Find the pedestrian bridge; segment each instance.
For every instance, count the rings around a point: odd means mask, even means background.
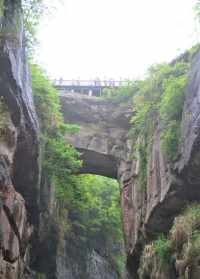
[[[115,88],[124,85],[128,83],[128,80],[111,80],[113,79],[107,80],[102,80],[98,79],[92,80],[66,80],[61,79],[57,80],[54,80],[53,83],[54,87],[60,92],[65,94],[66,93],[79,93],[84,95],[93,96],[101,96],[104,89],[107,88]]]

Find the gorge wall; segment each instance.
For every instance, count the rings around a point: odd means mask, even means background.
[[[176,161],[169,161],[162,152],[161,143],[160,123],[158,122],[154,128],[151,149],[147,158],[147,170],[145,170],[147,179],[145,188],[141,189],[139,183],[141,172],[142,159],[131,138],[127,133],[130,127],[131,107],[129,103],[117,103],[113,100],[100,100],[97,98],[81,96],[80,94],[74,94],[62,95],[60,98],[65,121],[69,123],[78,123],[80,126],[80,131],[74,136],[67,138],[72,144],[82,152],[82,157],[84,161],[82,172],[88,172],[115,177],[119,180],[121,195],[121,203],[127,254],[127,265],[132,278],[138,278],[138,271],[140,263],[140,259],[144,246],[156,239],[161,234],[167,234],[172,226],[174,219],[185,207],[194,202],[198,202],[200,197],[199,186],[199,146],[200,124],[199,120],[200,110],[199,102],[200,58],[200,54],[198,53],[193,57],[187,85],[181,124],[181,136],[182,140],[179,149]],[[150,274],[139,278],[181,278],[175,267],[176,262],[166,272]],[[189,62],[189,52],[171,63],[176,63],[179,61]],[[112,162],[103,160],[103,157],[111,159]],[[108,171],[104,171],[104,165]],[[115,171],[111,171],[114,167]]]
[[[61,208],[56,201],[53,184],[48,179],[41,166],[42,156],[42,146],[39,140],[40,131],[33,101],[30,76],[25,51],[25,43],[23,19],[20,1],[7,1],[3,4],[3,8],[0,18],[1,37],[0,42],[0,111],[1,115],[0,126],[0,219],[1,223],[0,232],[0,278],[14,279],[58,278],[93,278],[117,279],[118,275],[107,259],[103,247],[101,252],[98,247],[88,250],[76,241],[72,243],[65,236],[61,222],[67,217],[60,215]],[[108,176],[116,176],[116,170],[113,166]],[[103,172],[107,171],[105,166]]]
[[[144,189],[139,188],[139,181],[142,161],[139,153],[128,134],[130,127],[129,121],[132,114],[132,105],[128,102],[123,103],[75,94],[60,95],[60,99],[64,118],[67,123],[80,124],[80,131],[74,135],[66,135],[66,142],[70,142],[80,151],[83,161],[83,165],[80,173],[91,173],[110,177],[118,179],[120,185],[121,201],[127,257],[127,264],[129,271],[129,278],[161,279],[174,278],[199,278],[199,261],[188,265],[183,265],[180,272],[180,260],[175,256],[169,265],[159,269],[155,254],[152,250],[152,241],[161,233],[168,234],[175,217],[180,213],[185,206],[194,202],[199,202],[200,198],[199,184],[200,150],[200,52],[194,56],[188,81],[182,117],[181,128],[182,139],[176,162],[170,162],[163,154],[161,147],[160,125],[159,120],[154,129],[152,147],[147,159],[147,183]],[[56,203],[54,190],[52,184],[41,170],[41,148],[38,138],[39,133],[38,122],[33,103],[30,79],[24,47],[24,36],[22,14],[18,1],[6,0],[5,8],[0,17],[0,26],[2,35],[0,41],[0,143],[0,278],[5,279],[25,278],[72,279],[86,278],[97,279],[114,279],[120,278],[108,262],[104,254],[104,250],[96,247],[86,254],[86,248],[75,242],[69,242],[60,225],[64,217],[59,214],[60,209]],[[146,260],[149,265],[147,275],[141,270],[141,263]]]
[[[29,249],[30,248],[29,241],[33,230],[33,226],[37,224],[38,220],[37,189],[39,174],[38,153],[39,155],[38,132],[38,124],[33,104],[30,79],[25,57],[23,24],[21,11],[17,3],[8,0],[5,5],[5,9],[0,18],[1,31],[0,46],[0,94],[1,98],[0,103],[1,110],[0,131],[0,221],[1,225],[0,230],[0,278],[31,278],[31,272],[28,265]]]

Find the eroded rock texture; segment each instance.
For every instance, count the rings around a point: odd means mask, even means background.
[[[29,79],[29,75],[25,57],[25,52],[23,42],[24,35],[20,5],[20,1],[11,1],[4,1],[4,9],[0,21],[1,36],[0,41],[0,116],[0,201],[0,278],[4,279],[25,278],[32,278],[31,272],[28,266],[28,245],[32,231],[32,224],[36,222],[36,218],[33,217],[37,210],[37,184],[39,169],[37,160],[38,158],[37,122],[32,100],[32,94]]]
[[[187,88],[182,121],[182,143],[180,147],[178,160],[173,164],[166,160],[161,151],[159,122],[154,132],[152,147],[148,158],[146,175],[147,179],[146,187],[141,188],[139,182],[141,158],[133,149],[134,159],[128,160],[129,154],[127,154],[127,161],[120,164],[119,171],[119,177],[122,194],[122,203],[124,226],[127,247],[128,259],[128,266],[133,278],[138,278],[137,269],[138,271],[140,257],[144,244],[149,242],[157,235],[161,233],[167,233],[170,229],[175,216],[190,202],[200,200],[200,193],[199,189],[200,183],[199,177],[200,155],[199,157],[200,147],[199,141],[200,131],[199,119],[200,111],[200,93],[199,89],[200,83],[200,52],[194,58],[190,74]],[[171,278],[162,269],[157,277],[148,277],[151,278]]]
[[[59,211],[51,185],[44,175],[41,182],[40,199],[38,204],[38,182],[40,177],[38,160],[39,152],[39,147],[37,134],[38,126],[33,103],[28,70],[25,55],[23,26],[20,5],[20,1],[6,0],[4,4],[5,8],[0,19],[1,36],[0,43],[0,153],[0,279],[25,279],[37,278],[29,267],[29,246],[31,235],[33,236],[31,254],[31,266],[45,278],[52,279],[77,278],[106,279],[113,279],[118,278],[102,254],[95,249],[86,254],[84,248],[67,241],[67,236],[60,227]],[[152,147],[147,164],[147,182],[145,188],[141,188],[139,182],[141,159],[139,155],[133,148],[132,142],[128,138],[127,134],[130,127],[129,120],[132,113],[130,105],[110,102],[93,97],[70,94],[60,96],[64,118],[67,123],[80,124],[80,132],[72,136],[66,136],[66,141],[70,141],[82,154],[83,163],[82,173],[92,173],[117,178],[120,184],[124,229],[130,274],[130,278],[138,278],[138,267],[144,244],[148,243],[159,233],[168,232],[174,218],[187,203],[200,200],[200,176],[199,172],[200,158],[200,53],[195,56],[187,89],[182,122],[182,144],[179,151],[179,157],[175,164],[170,164],[163,156],[160,146],[160,132],[159,121],[154,133]],[[160,270],[157,278],[173,278],[174,270]],[[195,270],[196,274],[190,279],[196,279],[200,274]]]
[[[127,136],[127,132],[130,126],[129,119],[132,113],[131,104],[125,104],[113,103],[109,101],[103,100],[97,97],[90,97],[79,94],[72,94],[61,95],[60,97],[64,119],[68,123],[74,123],[80,125],[80,131],[76,134],[71,136],[67,135],[66,139],[72,143],[82,154],[83,164],[82,173],[92,173],[110,177],[117,178],[117,172],[119,161],[124,155],[124,149]]]
[[[126,245],[128,257],[128,266],[131,274],[131,278],[138,278],[138,270],[140,258],[144,245],[154,239],[156,235],[168,232],[176,215],[189,203],[200,200],[200,193],[199,189],[200,183],[199,177],[200,157],[200,88],[200,52],[194,57],[187,87],[181,126],[182,132],[182,142],[180,147],[177,161],[173,163],[166,159],[161,152],[159,120],[154,131],[151,150],[148,155],[147,162],[146,183],[144,187],[141,187],[140,179],[142,160],[138,151],[134,150],[133,143],[128,139],[127,134],[129,127],[130,108],[127,104],[122,106],[118,105],[94,98],[87,97],[76,94],[62,95],[61,99],[63,114],[66,122],[77,123],[81,126],[80,132],[70,138],[72,144],[83,152],[83,157],[84,161],[83,172],[89,172],[118,178],[120,184],[121,194],[121,203],[123,214],[124,233],[126,240]],[[165,277],[170,275],[161,271]],[[138,143],[142,140],[143,139],[138,139]]]
[[[87,278],[90,279],[117,279],[120,277],[117,273],[106,258],[99,253],[94,250],[89,251],[84,247],[74,245],[71,247],[70,242],[64,241],[65,247],[62,248],[65,250],[60,250],[57,256],[57,278],[62,279],[68,278],[71,279]],[[82,247],[84,250],[80,250]]]

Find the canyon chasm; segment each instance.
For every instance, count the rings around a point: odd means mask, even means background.
[[[198,50],[193,53],[187,52],[171,62],[170,66],[175,68],[178,63],[189,63],[189,67],[180,123],[180,141],[175,159],[166,157],[161,147],[163,128],[161,121],[157,115],[154,119],[154,123],[151,133],[151,139],[147,138],[148,144],[142,133],[132,137],[130,131],[132,126],[131,121],[134,111],[134,105],[130,99],[122,100],[85,96],[77,93],[59,94],[61,112],[65,123],[80,125],[79,131],[74,134],[66,133],[64,137],[66,144],[71,144],[79,151],[82,164],[76,175],[88,173],[116,179],[119,185],[124,241],[121,248],[126,256],[126,269],[122,275],[118,273],[108,259],[106,252],[106,245],[98,235],[89,250],[78,238],[71,241],[61,223],[66,219],[66,209],[58,204],[53,183],[45,173],[42,162],[43,150],[40,135],[40,126],[32,94],[31,78],[24,45],[24,27],[22,13],[18,1],[6,0],[4,13],[0,18],[0,26],[3,34],[0,41],[0,207],[0,279],[7,279],[139,279],[184,279],[200,279],[200,249],[198,245],[198,216],[198,205],[200,197],[200,54]],[[189,227],[194,228],[191,234],[183,233],[188,224],[180,221],[181,216],[193,220]],[[179,70],[174,70],[168,74],[172,79],[180,75]],[[148,150],[145,149],[145,159],[139,146],[148,146]],[[188,207],[195,208],[192,213],[186,212]]]

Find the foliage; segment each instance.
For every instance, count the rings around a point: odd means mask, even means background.
[[[24,16],[24,24],[26,36],[27,47],[29,48],[29,52],[32,50],[35,45],[36,41],[36,38],[37,28],[39,24],[41,18],[44,12],[46,7],[45,8],[44,1],[42,0],[24,0],[22,1],[22,5]]]
[[[81,165],[78,152],[71,146],[65,142],[64,137],[65,133],[69,132],[73,133],[77,131],[79,127],[75,125],[64,124],[60,110],[60,106],[59,101],[58,94],[49,81],[45,75],[37,65],[31,65],[32,81],[33,95],[37,113],[39,118],[42,134],[41,139],[43,143],[44,147],[44,160],[43,165],[46,171],[50,177],[55,179],[56,182],[62,184],[65,179],[67,179],[69,174],[76,172]]]
[[[36,279],[45,279],[46,278],[45,274],[41,273],[37,273],[36,275]]]
[[[172,161],[176,159],[177,155],[177,150],[180,140],[180,124],[178,121],[174,120],[173,120],[165,127],[168,129],[162,131],[164,132],[161,135],[161,150],[168,156],[166,157]]]
[[[180,124],[181,120],[185,94],[186,79],[186,75],[184,74],[177,77],[171,77],[164,81],[163,86],[163,95],[162,99],[160,103],[160,109],[159,109],[161,121],[162,128],[161,139],[161,147],[163,152],[168,155],[169,160],[175,160],[177,155],[177,151],[180,139]]]
[[[1,117],[0,122],[0,130],[3,130],[6,126],[8,123],[7,124],[9,117],[9,111],[5,101],[3,97],[1,95],[0,100],[0,113]]]
[[[188,51],[189,53],[190,60],[194,59],[193,58],[197,53],[200,49],[200,44],[199,43],[195,45]]]
[[[169,263],[171,259],[172,248],[170,240],[169,240],[163,235],[161,235],[158,239],[153,242],[153,244],[155,251],[157,255],[160,259],[163,264],[165,263]]]
[[[160,103],[160,114],[164,124],[169,122],[171,119],[176,120],[180,120],[182,116],[182,112],[184,100],[184,91],[186,82],[186,78],[185,74],[177,77],[171,77],[163,81],[163,95],[162,99]]]
[[[139,278],[151,278],[151,275],[153,267],[155,255],[155,250],[152,242],[151,244],[147,244],[144,248],[142,255],[140,259],[140,265],[138,271]]]
[[[194,8],[194,12],[195,10],[197,20],[200,21],[200,0],[197,0],[195,5]]]
[[[49,2],[48,5],[45,0],[22,0],[22,6],[24,18],[25,35],[26,39],[26,46],[28,49],[28,55],[31,56],[37,43],[37,35],[39,24],[42,18],[50,14],[50,10],[52,10],[54,1]],[[58,1],[56,0],[55,0],[56,3]]]
[[[119,202],[119,194],[118,183],[114,180],[108,178],[92,175],[71,176],[71,181],[67,184],[59,185],[56,189],[58,199],[68,205],[69,213],[69,219],[71,230],[67,234],[70,241],[82,243],[87,249],[91,248],[99,250],[103,249],[106,253],[114,268],[120,273],[122,273],[124,266],[124,259],[122,251],[123,238],[122,233],[121,214]]]
[[[139,183],[139,189],[140,191],[144,191],[146,189],[147,179],[147,173],[146,175],[147,169],[147,153],[146,142],[144,141],[142,142],[140,142],[138,147],[140,162],[140,167],[139,172],[140,170]]]
[[[139,272],[140,278],[146,278],[145,275],[152,275],[152,278],[161,271],[162,275],[165,267],[169,270],[176,269],[177,278],[184,278],[188,270],[194,271],[199,269],[200,253],[200,204],[192,204],[186,208],[179,216],[175,218],[174,223],[168,237],[162,235],[158,237],[158,239],[149,244],[145,246],[141,259]]]
[[[74,191],[71,203],[71,208],[76,217],[73,222],[76,222],[75,226],[77,226],[77,223],[81,223],[84,231],[87,232],[88,237],[91,237],[95,235],[100,233],[103,238],[109,237],[109,234],[113,239],[116,238],[121,237],[121,219],[119,207],[119,191],[117,182],[113,180],[108,178],[91,175],[81,175],[77,177],[73,177]],[[63,196],[64,200],[69,194],[67,190]]]
[[[153,136],[154,127],[160,119],[161,123],[161,137],[163,141],[163,150],[170,160],[174,155],[177,149],[177,141],[178,133],[177,136],[174,132],[175,121],[180,124],[184,98],[184,89],[186,82],[186,74],[188,67],[187,63],[180,62],[173,65],[166,65],[168,64],[157,65],[150,68],[148,77],[144,80],[140,82],[140,87],[137,94],[134,98],[133,104],[134,108],[133,116],[131,122],[133,124],[132,135],[138,136],[138,134],[151,139]]]
[[[39,117],[42,131],[49,134],[53,136],[63,134],[67,132],[71,133],[75,133],[79,131],[79,126],[75,124],[64,124],[62,117],[60,105],[59,100],[58,93],[46,76],[44,71],[41,70],[39,66],[35,64],[30,64],[31,72],[32,84],[34,100],[38,117]]]
[[[114,264],[119,271],[123,269],[124,258],[123,258],[121,246],[123,242],[120,205],[119,204],[119,189],[118,183],[114,180],[108,178],[91,175],[83,175],[78,178],[79,188],[80,193],[79,198],[74,201],[74,210],[77,214],[77,218],[76,222],[82,225],[82,228],[85,229],[87,242],[89,239],[89,246],[95,246],[97,238],[100,245],[99,245],[98,249],[101,249],[101,245],[106,249],[107,253]]]
[[[134,141],[133,151],[138,153],[140,159],[139,180],[139,189],[144,190],[146,186],[147,177],[147,159],[151,152],[153,140],[156,130],[159,130],[161,141],[161,148],[166,158],[171,161],[175,160],[177,157],[177,152],[180,141],[180,122],[181,122],[183,106],[185,94],[185,87],[187,79],[186,76],[190,64],[182,59],[178,59],[177,61],[171,64],[167,64],[153,65],[149,70],[146,78],[137,82],[137,89],[133,98],[133,115],[131,121],[132,126],[128,136]]]
[[[134,142],[134,150],[136,146],[140,157],[140,170],[139,183],[140,189],[144,189],[146,182],[147,158],[152,144],[155,131],[155,128],[159,128],[161,140],[161,148],[166,158],[171,161],[176,160],[178,147],[180,142],[180,124],[182,116],[183,105],[185,96],[185,88],[187,80],[187,75],[191,59],[194,54],[199,48],[195,47],[175,60],[170,64],[162,63],[164,64],[153,65],[149,70],[145,79],[130,82],[118,88],[106,89],[104,92],[104,97],[113,102],[114,101],[121,103],[127,102],[128,100],[133,99],[133,115],[131,121],[132,127],[128,134]]]
[[[119,87],[115,88],[105,88],[103,92],[103,98],[104,98],[110,101],[119,103],[120,102],[125,102],[129,100],[134,96],[138,89],[138,81],[126,81],[128,82],[124,84]]]
[[[3,16],[4,10],[4,0],[0,0],[0,17]]]
[[[198,204],[193,204],[185,209],[185,211],[179,216],[175,219],[174,224],[171,230],[170,234],[171,242],[172,240],[172,245],[175,247],[177,255],[181,253],[182,260],[184,264],[185,268],[187,268],[187,266],[193,266],[198,265],[198,262],[200,258],[200,205]]]
[[[49,81],[45,74],[40,68],[38,65],[32,64],[31,67],[31,72],[32,84],[34,100],[38,117],[39,117],[42,130],[48,133],[52,133],[52,132],[56,126],[56,128],[61,125],[61,117],[59,101],[58,96],[56,91]]]
[[[184,244],[184,243],[188,242],[188,240],[192,238],[196,232],[200,227],[200,205],[195,204],[189,207],[185,210],[183,214],[182,214],[176,218],[175,219],[174,224],[172,228],[170,233],[173,244],[178,250],[182,248]]]
[[[71,133],[77,132],[79,129],[78,125],[64,124],[60,110],[58,94],[45,75],[37,65],[31,65],[33,92],[37,113],[39,117],[42,134],[41,139],[43,143],[43,167],[51,182],[52,186],[55,186],[57,200],[61,209],[60,216],[64,214],[59,220],[60,232],[66,235],[71,243],[77,243],[77,241],[86,247],[94,247],[98,245],[97,249],[106,248],[106,252],[116,269],[121,272],[123,268],[124,259],[121,251],[122,239],[121,216],[119,202],[119,191],[117,181],[108,178],[91,175],[74,175],[82,164],[78,158],[78,152],[66,142],[64,136],[66,132]]]

